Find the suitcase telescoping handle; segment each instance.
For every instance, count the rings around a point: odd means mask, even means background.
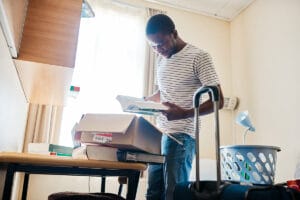
[[[217,188],[221,187],[220,186],[221,180],[220,158],[220,152],[219,147],[220,147],[219,126],[219,88],[216,86],[203,86],[198,89],[194,94],[193,100],[194,112],[195,129],[196,149],[196,188],[199,192],[200,188],[200,178],[199,163],[200,159],[199,144],[199,118],[198,120],[199,114],[200,98],[202,94],[207,93],[209,93],[212,99],[214,109],[215,121],[215,137],[216,155],[216,159]]]

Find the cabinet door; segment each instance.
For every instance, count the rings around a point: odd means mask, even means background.
[[[21,45],[18,59],[22,60],[67,67],[74,67],[78,35],[81,15],[82,0],[29,0],[28,8],[23,33]]]

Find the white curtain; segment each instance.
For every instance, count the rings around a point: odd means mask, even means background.
[[[23,148],[23,152],[27,152],[28,148],[28,144],[33,142],[38,143],[58,143],[61,122],[62,118],[62,114],[63,106],[51,105],[30,104],[29,109],[26,128]]]
[[[73,76],[72,85],[80,86],[80,92],[76,99],[69,98],[66,106],[64,112],[62,128],[62,134],[60,140],[64,145],[70,145],[70,131],[75,123],[79,120],[82,114],[89,113],[121,113],[122,111],[119,102],[114,98],[119,94],[139,97],[143,96],[144,83],[143,79],[145,60],[145,48],[146,44],[145,29],[145,24],[147,16],[145,8],[139,8],[111,1],[95,0],[88,0],[95,13],[95,18],[86,18],[81,20],[75,68]]]
[[[27,121],[24,140],[23,145],[23,152],[28,152],[28,144],[33,142],[36,143],[51,143],[56,144],[58,143],[62,117],[63,106],[59,105],[49,105],[35,104],[31,103],[29,106],[29,109],[27,117]],[[24,173],[16,173],[15,177],[13,193],[13,199],[21,199],[22,194],[22,190],[24,179]]]
[[[153,48],[148,45],[146,45],[145,61],[144,78],[144,90],[143,92],[144,96],[149,96],[155,92],[158,89],[156,81],[156,64],[157,54],[151,49]],[[147,8],[147,16],[148,20],[151,16],[158,14],[165,14],[165,12],[160,10],[158,10],[151,8]],[[146,119],[152,123],[155,124],[156,120],[155,121],[155,117],[149,116],[147,116]]]
[[[148,96],[152,94],[157,90],[156,79],[156,61],[157,55],[148,44],[146,47],[146,55],[145,59],[146,63],[145,62],[144,79],[144,96]],[[154,15],[159,14],[165,14],[166,12],[159,10],[151,8],[147,8],[147,18],[149,18]]]
[[[76,60],[76,65],[72,81],[74,85],[79,85],[81,88],[77,103],[81,102],[80,106],[84,112],[121,112],[120,107],[117,101],[114,101],[114,97],[121,93],[134,96],[142,96],[143,86],[143,78],[145,47],[145,42],[144,27],[146,14],[144,9],[137,8],[100,0],[91,0],[90,3],[96,14],[95,18],[83,19],[81,24],[78,49]]]

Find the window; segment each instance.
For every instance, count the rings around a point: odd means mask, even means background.
[[[80,120],[83,113],[118,113],[122,112],[119,104],[114,98],[119,94],[141,97],[143,93],[143,77],[144,73],[146,40],[144,35],[145,21],[145,13],[144,9],[134,8],[112,4],[108,5],[102,5],[92,5],[96,15],[96,18],[82,18],[80,28],[77,52],[76,63],[73,76],[72,85],[80,86],[80,94],[75,98],[69,97],[64,110],[60,138],[60,144],[70,146],[72,146],[71,136],[70,132],[74,124]]]

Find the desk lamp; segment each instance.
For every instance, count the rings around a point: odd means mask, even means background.
[[[247,111],[242,111],[244,112],[240,112],[237,116],[236,119],[236,123],[247,128],[244,133],[243,142],[243,144],[245,144],[245,140],[246,134],[247,134],[249,130],[250,131],[254,132],[255,131],[255,127],[252,124],[249,117],[249,112]]]

